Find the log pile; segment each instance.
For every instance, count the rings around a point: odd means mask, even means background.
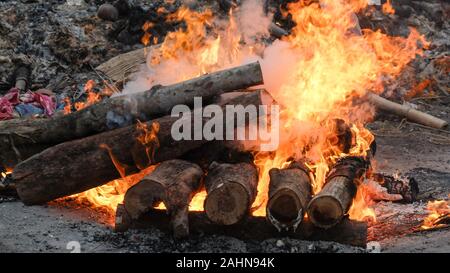
[[[331,240],[361,246],[365,245],[367,225],[346,219],[347,212],[351,204],[357,188],[356,180],[364,174],[366,161],[348,157],[337,163],[328,175],[326,185],[318,195],[312,196],[313,173],[303,161],[293,161],[285,168],[269,170],[270,179],[265,218],[252,216],[258,191],[259,171],[255,165],[252,152],[244,149],[241,142],[226,140],[225,134],[219,139],[195,139],[195,125],[199,120],[202,127],[214,117],[189,115],[184,121],[194,129],[188,138],[175,139],[172,131],[175,124],[180,121],[180,117],[169,115],[175,105],[183,104],[196,110],[194,100],[200,96],[206,104],[216,103],[224,113],[223,125],[237,131],[238,117],[234,115],[231,121],[227,119],[228,105],[252,106],[258,109],[256,119],[247,118],[245,126],[250,126],[249,122],[257,122],[265,111],[259,110],[258,106],[272,104],[273,100],[264,89],[246,89],[263,83],[261,69],[258,62],[212,73],[170,86],[156,86],[145,92],[111,98],[68,115],[46,119],[13,120],[0,123],[0,148],[3,152],[0,157],[3,166],[14,167],[11,179],[22,202],[27,205],[41,204],[103,185],[115,179],[137,173],[152,165],[156,165],[154,170],[126,192],[123,203],[117,209],[115,231],[122,231],[139,226],[143,219],[151,219],[152,225],[171,232],[175,238],[184,238],[191,233],[201,232],[229,235],[246,239],[264,239],[280,235],[303,239],[320,240]],[[336,120],[336,145],[345,152],[351,147],[351,131],[344,121]],[[202,212],[190,212],[189,206],[194,195],[200,191],[205,191],[206,196]],[[166,210],[157,209],[162,202]],[[307,211],[310,219],[304,219]]]

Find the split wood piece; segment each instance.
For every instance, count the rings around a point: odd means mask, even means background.
[[[207,195],[204,204],[205,211],[209,219],[216,224],[225,225],[231,225],[238,222],[248,215],[252,204],[256,197],[257,192],[258,174],[256,167],[252,164],[246,163],[230,164],[213,162],[208,169],[208,174],[205,180],[205,184]]]
[[[200,188],[200,181],[203,175],[203,171],[198,165],[182,160],[175,159],[166,161],[157,166],[154,171],[145,177],[138,183],[127,190],[124,199],[124,206],[132,219],[137,219],[152,208],[158,205],[159,202],[163,202],[170,216],[174,238],[182,238],[189,235],[188,207],[191,200],[194,194]]]
[[[134,125],[80,139],[67,142],[51,147],[40,153],[33,156],[17,165],[13,170],[12,179],[16,185],[19,196],[26,205],[41,204],[55,199],[84,191],[104,184],[118,178],[139,172],[140,168],[171,159],[179,158],[184,154],[205,144],[208,140],[174,140],[171,132],[173,124],[180,121],[178,117],[168,116],[140,124],[139,128]],[[255,105],[260,105],[262,96],[268,92],[259,90],[240,96],[228,102],[228,104]],[[203,125],[210,118],[202,118]],[[141,130],[144,126],[148,130]],[[146,139],[146,142],[142,142],[142,138]]]
[[[119,55],[112,58],[104,63],[101,64],[94,69],[104,74],[109,79],[115,82],[121,82],[127,80],[129,76],[139,71],[142,65],[146,63],[147,58],[147,54],[156,48],[161,47],[158,45],[153,46],[141,48],[125,53]]]
[[[192,105],[195,97],[202,97],[205,101],[223,93],[245,88],[263,83],[261,68],[258,62],[208,74],[176,84],[164,87],[155,87],[148,91],[120,96],[104,100],[100,102],[73,113],[48,119],[29,119],[11,120],[0,122],[0,163],[8,167],[12,167],[19,162],[26,159],[30,154],[28,150],[41,152],[40,148],[47,147],[68,141],[131,125],[138,120],[145,121],[168,114],[175,105]]]
[[[346,157],[337,162],[327,176],[324,187],[310,202],[307,210],[309,219],[317,226],[323,228],[329,228],[337,224],[348,212],[351,206],[357,191],[358,180],[364,175],[367,169],[367,161],[360,157]]]
[[[301,240],[318,241],[331,241],[365,248],[367,241],[367,223],[354,221],[345,218],[339,223],[333,227],[326,230],[316,227],[307,219],[301,223],[295,232],[280,232],[268,222],[265,217],[250,216],[244,219],[238,224],[228,226],[216,225],[210,221],[204,212],[198,212],[190,211],[189,214],[190,235],[196,235],[200,234],[230,236],[242,240],[248,240],[261,241],[273,238],[283,238],[288,237]],[[132,219],[122,205],[118,205],[116,212],[116,219],[114,231],[119,232],[123,232],[130,229],[136,229],[157,228],[164,232],[171,233],[171,224],[169,219],[165,210],[159,210],[153,209],[143,215],[138,219]]]
[[[270,182],[269,187],[269,200],[266,209],[266,217],[279,231],[286,230],[291,230],[295,231],[303,219],[309,202],[311,199],[312,191],[311,187],[312,183],[311,179],[312,175],[310,170],[307,166],[300,162],[292,162],[288,168],[282,169],[274,168],[269,171]]]
[[[368,97],[371,103],[372,103],[379,109],[399,116],[404,117],[411,121],[427,126],[439,129],[441,129],[447,126],[448,122],[423,112],[417,110],[410,107],[406,105],[402,105],[388,100],[377,95],[373,93],[369,93]]]

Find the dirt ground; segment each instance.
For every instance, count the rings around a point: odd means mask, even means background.
[[[109,225],[100,222],[98,212],[87,209],[77,209],[52,205],[27,207],[19,201],[4,198],[0,206],[0,252],[69,252],[78,250],[78,244],[81,252],[300,252],[364,252],[368,250],[329,242],[313,242],[290,239],[291,238],[271,239],[260,242],[246,242],[231,237],[215,236],[194,236],[184,241],[175,241],[169,236],[156,229],[140,230],[132,230],[122,234],[114,233]],[[450,133],[438,132],[408,124],[398,130],[400,121],[390,120],[373,122],[370,126],[377,137],[377,154],[378,170],[387,173],[397,172],[413,177],[418,181],[420,190],[419,201],[411,204],[396,204],[388,202],[377,203],[374,207],[379,217],[376,223],[369,225],[369,245],[384,252],[450,252],[450,229],[431,231],[412,232],[413,228],[419,225],[426,215],[425,207],[428,200],[446,198],[450,190],[450,144],[434,142],[432,136],[450,137]]]

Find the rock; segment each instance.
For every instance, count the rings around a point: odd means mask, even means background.
[[[277,240],[276,245],[278,247],[283,247],[285,245],[283,241],[281,240]]]
[[[110,4],[102,4],[99,8],[97,12],[97,16],[101,19],[111,21],[115,21],[117,20],[119,16],[119,12],[117,9],[117,8]]]

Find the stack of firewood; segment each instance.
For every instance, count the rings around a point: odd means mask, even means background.
[[[264,83],[260,66],[257,62],[201,76],[171,86],[157,86],[145,92],[114,97],[67,115],[44,119],[25,119],[0,122],[0,160],[2,165],[13,169],[12,178],[20,198],[27,205],[40,204],[87,190],[107,183],[112,180],[139,172],[152,165],[158,164],[153,172],[126,191],[123,205],[118,206],[116,218],[116,231],[125,230],[133,226],[146,216],[152,215],[152,224],[159,226],[166,224],[178,239],[190,234],[189,227],[199,232],[222,233],[244,238],[264,238],[276,236],[277,230],[283,232],[289,231],[296,238],[331,240],[358,245],[365,245],[366,225],[344,219],[356,191],[355,180],[364,173],[364,162],[357,158],[349,158],[337,164],[330,173],[326,185],[320,194],[312,198],[311,183],[311,172],[303,162],[293,162],[285,169],[271,169],[270,175],[269,201],[266,209],[268,221],[261,221],[262,217],[251,217],[252,206],[256,198],[259,175],[251,153],[243,150],[235,141],[207,140],[175,140],[171,134],[171,127],[180,118],[169,115],[173,107],[180,104],[192,106],[196,97],[201,97],[204,102],[219,104],[226,113],[228,105],[258,106],[274,102],[264,89],[246,89]],[[204,212],[189,212],[189,205],[193,195],[204,188],[207,194],[204,204]],[[162,201],[167,209],[163,214],[154,208]],[[310,215],[310,220],[303,220],[306,212]],[[210,119],[202,117],[203,123]]]

